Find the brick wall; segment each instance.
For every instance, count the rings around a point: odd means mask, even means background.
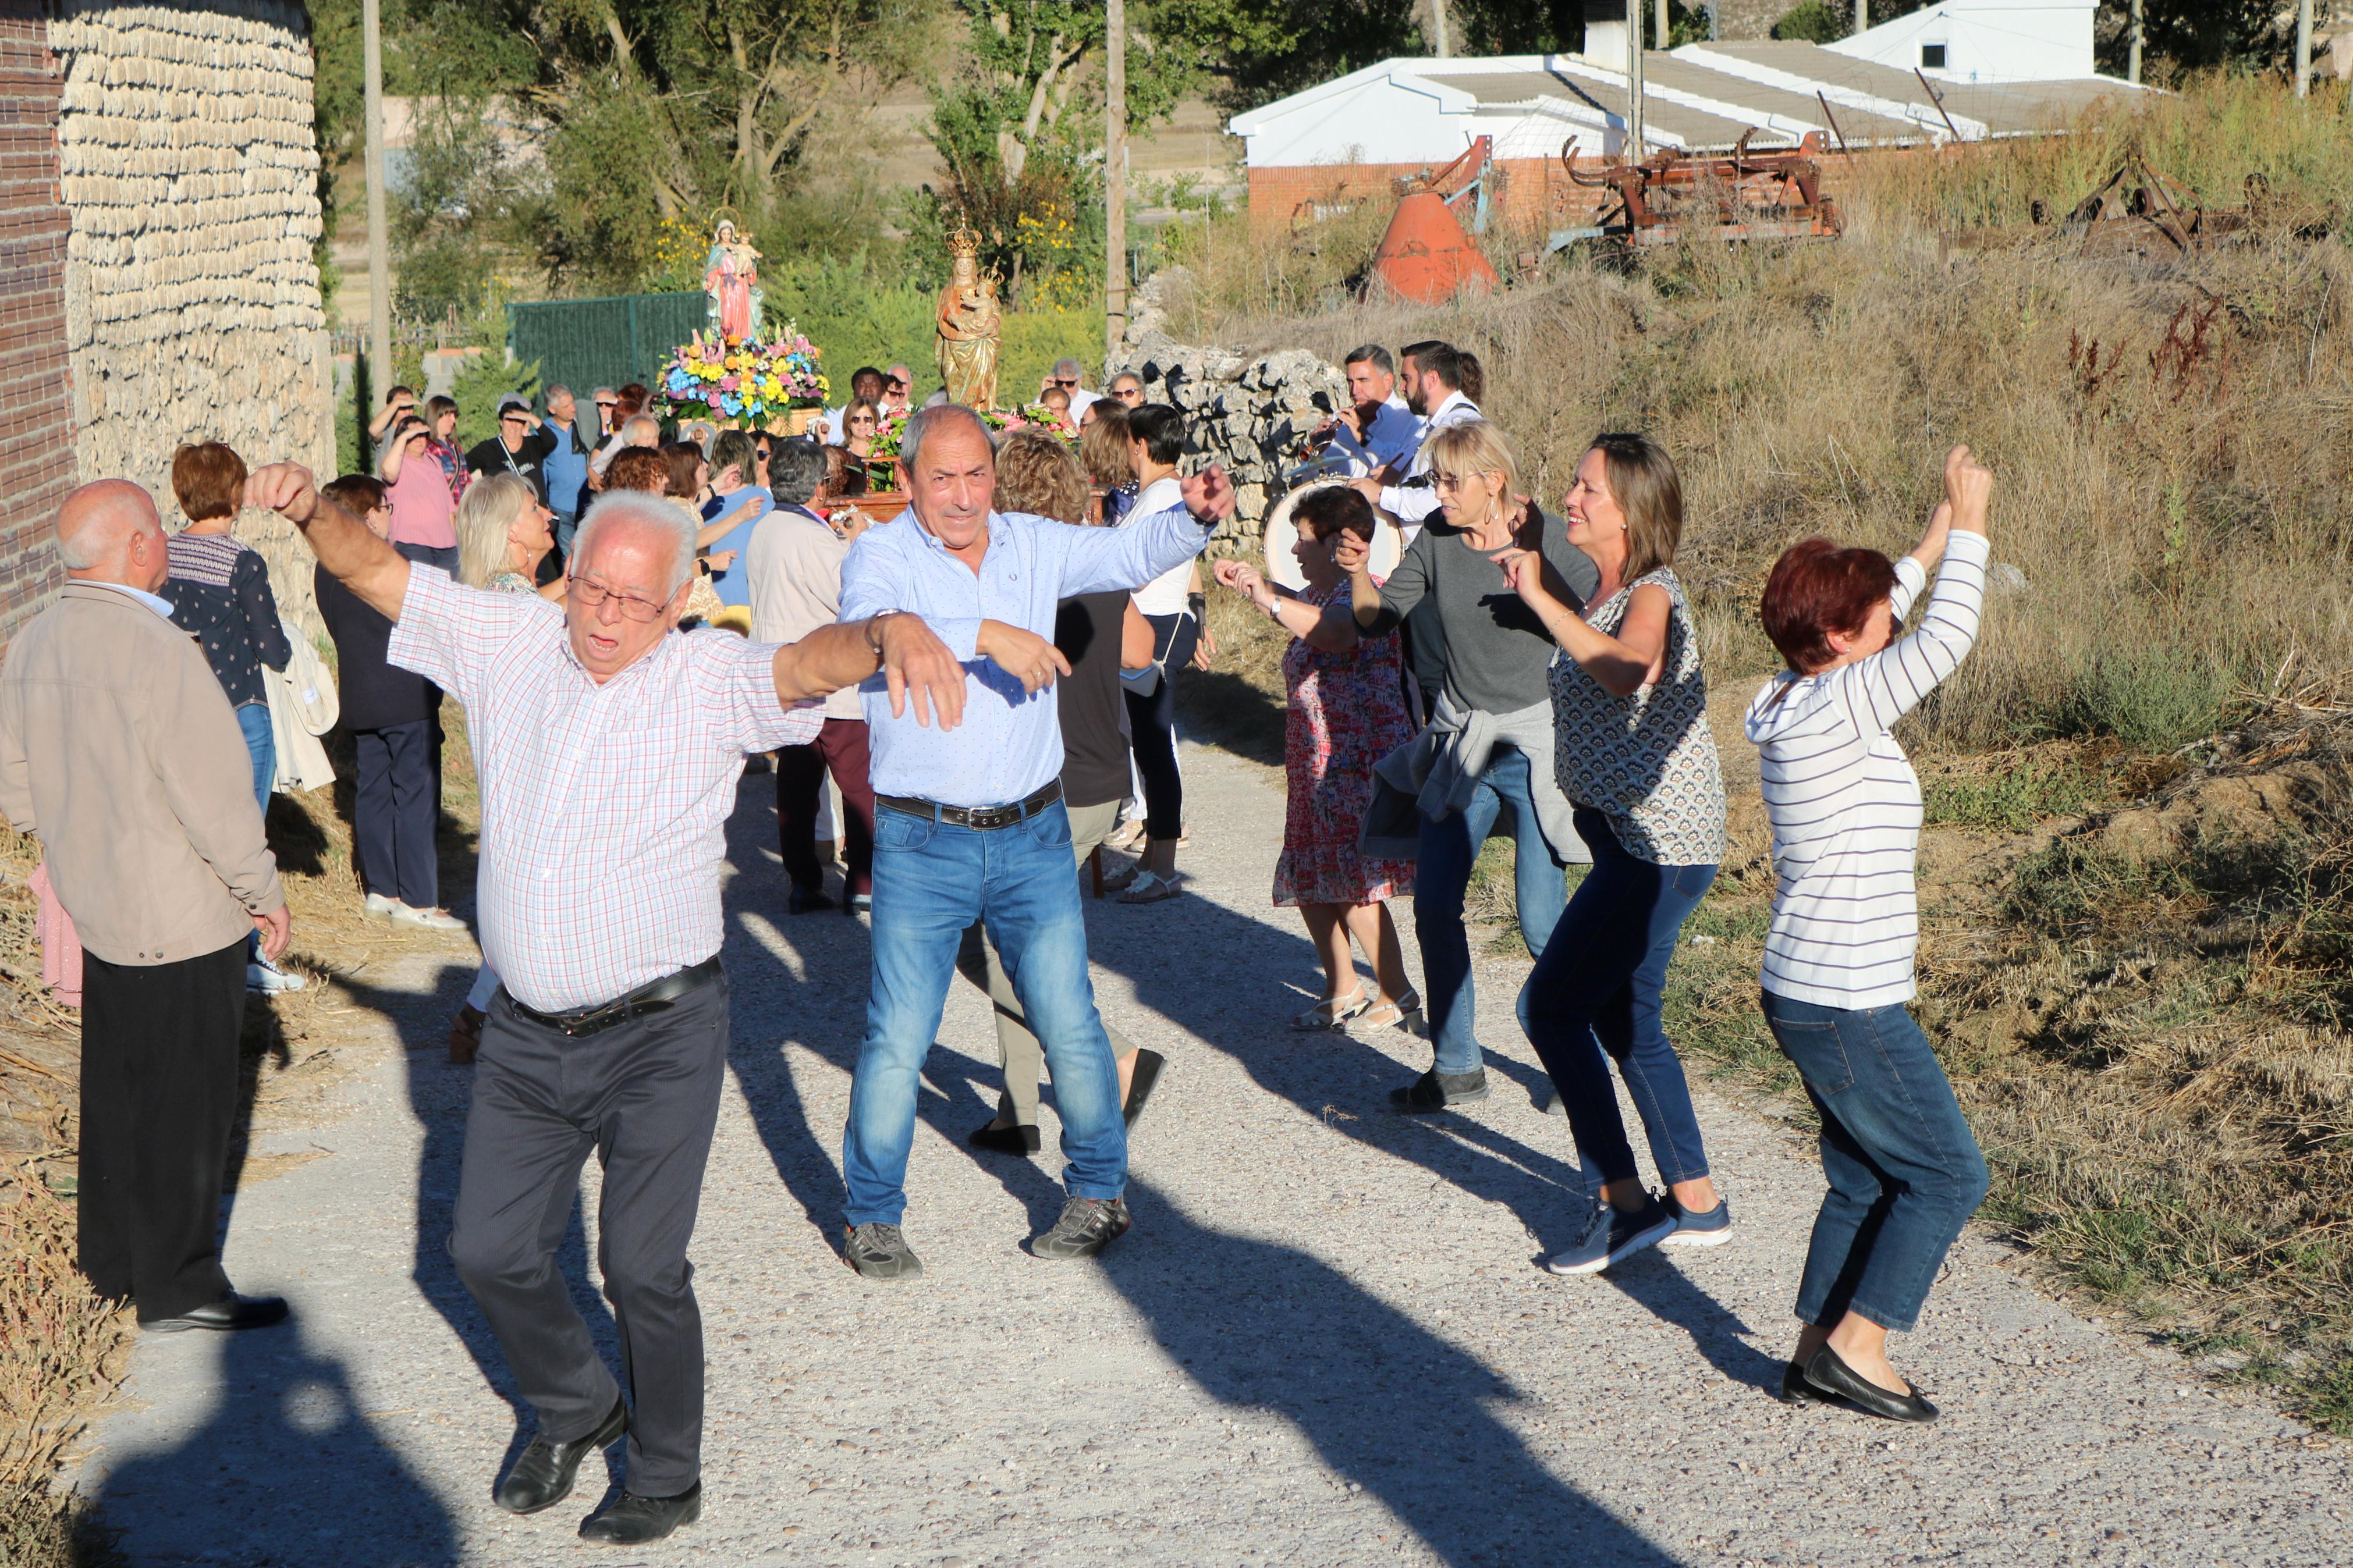
[[[75,481],[64,283],[69,219],[58,200],[58,123],[60,83],[39,0],[0,0],[0,645],[63,578],[48,527],[56,507]]]
[[[1248,170],[1249,209],[1254,226],[1261,232],[1278,231],[1313,216],[1318,206],[1344,205],[1368,200],[1386,204],[1394,200],[1398,180],[1434,171],[1432,164],[1416,163],[1253,167]],[[1508,231],[1541,233],[1555,227],[1588,222],[1596,204],[1595,192],[1573,184],[1556,158],[1502,159],[1491,165],[1490,221]],[[1455,209],[1468,220],[1467,203]]]

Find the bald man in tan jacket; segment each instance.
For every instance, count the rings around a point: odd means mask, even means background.
[[[133,483],[104,480],[75,490],[60,507],[55,527],[69,580],[58,597],[17,633],[0,668],[0,811],[41,842],[51,880],[85,947],[79,1216],[79,1265],[102,1296],[135,1301],[142,1328],[227,1330],[263,1326],[287,1315],[282,1300],[242,1298],[231,1289],[219,1258],[218,1208],[237,1091],[248,936],[258,928],[272,958],[284,950],[289,931],[285,900],[252,788],[250,759],[222,688],[192,637],[171,625],[165,536],[152,498]]]

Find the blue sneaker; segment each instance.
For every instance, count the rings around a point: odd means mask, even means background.
[[[1711,1210],[1695,1214],[1684,1209],[1670,1191],[1663,1197],[1663,1205],[1675,1221],[1675,1229],[1662,1240],[1662,1245],[1672,1247],[1712,1247],[1721,1245],[1731,1238],[1732,1222],[1727,1201],[1719,1194],[1717,1205]]]
[[[1598,1206],[1577,1244],[1547,1259],[1545,1266],[1552,1273],[1573,1276],[1597,1273],[1635,1253],[1653,1246],[1675,1230],[1675,1216],[1654,1200],[1647,1200],[1642,1209],[1632,1214],[1622,1214],[1605,1203]]]

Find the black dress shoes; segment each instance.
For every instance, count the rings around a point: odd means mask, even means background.
[[[1804,1381],[1813,1389],[1841,1401],[1872,1415],[1893,1420],[1915,1423],[1935,1422],[1940,1412],[1915,1391],[1902,1395],[1883,1388],[1854,1371],[1827,1344],[1815,1352],[1805,1368]]]
[[[787,911],[791,916],[836,908],[835,901],[823,891],[822,888],[806,889],[797,886],[790,889],[787,896]]]
[[[1139,1119],[1166,1066],[1166,1058],[1160,1053],[1140,1047],[1136,1052],[1123,1110],[1124,1125],[1132,1129]]]
[[[1042,1146],[1039,1130],[1034,1125],[1017,1124],[1010,1127],[998,1127],[992,1122],[973,1130],[966,1142],[973,1147],[989,1152],[1018,1156],[1039,1152]]]
[[[700,1482],[684,1492],[670,1498],[644,1498],[627,1492],[581,1524],[578,1533],[582,1540],[596,1543],[634,1545],[662,1540],[681,1525],[693,1522],[700,1517]]]
[[[173,1332],[197,1330],[229,1331],[269,1326],[284,1321],[290,1312],[284,1299],[274,1297],[245,1298],[233,1291],[223,1298],[179,1316],[143,1322],[139,1327],[150,1332]]]
[[[628,1414],[625,1401],[617,1398],[615,1406],[599,1426],[586,1436],[566,1443],[552,1442],[543,1435],[535,1436],[496,1491],[495,1501],[501,1510],[519,1515],[535,1513],[560,1502],[573,1491],[578,1469],[587,1456],[617,1441],[628,1430]]]

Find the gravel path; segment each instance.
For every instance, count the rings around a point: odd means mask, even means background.
[[[330,1153],[237,1196],[227,1258],[240,1286],[290,1295],[297,1321],[283,1331],[141,1341],[126,1399],[101,1424],[79,1474],[137,1563],[372,1565],[689,1561],[742,1564],[1666,1563],[2340,1563],[2353,1559],[2348,1451],[2272,1413],[2193,1384],[2177,1358],[2085,1321],[2022,1284],[1990,1242],[1967,1239],[1900,1356],[1946,1406],[1939,1426],[1913,1430],[1772,1400],[1820,1172],[1781,1130],[1705,1089],[1698,1110],[1742,1230],[1726,1248],[1644,1257],[1601,1279],[1555,1279],[1533,1261],[1569,1239],[1566,1127],[1531,1108],[1540,1074],[1525,1042],[1491,1026],[1500,1091],[1468,1113],[1430,1121],[1388,1114],[1383,1097],[1427,1056],[1408,1037],[1305,1039],[1282,1027],[1316,977],[1298,918],[1266,904],[1282,806],[1263,769],[1188,746],[1191,897],[1152,907],[1089,906],[1099,995],[1127,1034],[1173,1058],[1134,1154],[1134,1230],[1098,1263],[1047,1265],[1018,1249],[1058,1208],[1054,1156],[1021,1164],[968,1153],[960,1140],[993,1106],[994,1056],[983,1003],[959,985],[933,1058],[910,1176],[909,1233],[931,1273],[907,1288],[867,1286],[837,1262],[838,1148],[865,999],[866,936],[839,915],[781,919],[782,879],[767,846],[766,778],[747,780],[728,896],[736,1043],[694,1251],[710,1346],[705,1519],[655,1552],[591,1558],[572,1533],[606,1479],[552,1513],[518,1521],[490,1505],[491,1481],[519,1446],[503,1367],[443,1254],[468,1079],[440,1060],[439,1033],[470,974],[470,953],[358,979],[353,1029],[427,1047],[378,1050],[331,1125],[265,1134],[258,1152]],[[1482,972],[1486,1017],[1500,1020],[1520,968],[1498,959]]]

